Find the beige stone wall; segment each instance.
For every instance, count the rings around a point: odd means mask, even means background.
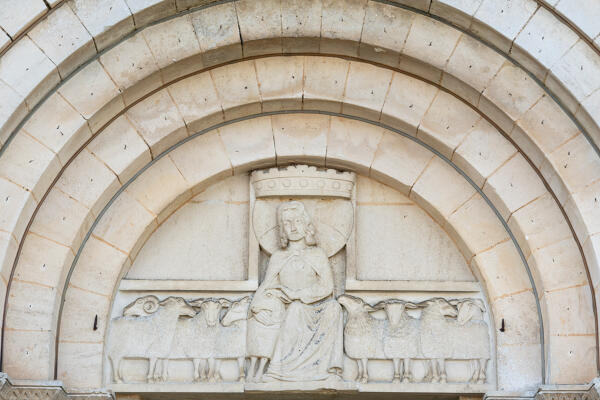
[[[411,2],[403,7],[371,1],[313,1],[300,7],[295,1],[254,2],[242,1],[183,11],[199,4],[194,1],[157,1],[146,7],[128,0],[49,2],[31,1],[21,7],[5,7],[0,13],[0,75],[2,152],[0,156],[0,255],[3,292],[9,289],[4,320],[2,369],[18,379],[63,378],[69,387],[96,387],[101,380],[103,330],[89,331],[89,316],[98,314],[103,328],[116,285],[152,233],[174,212],[213,182],[251,169],[297,161],[352,170],[391,186],[421,206],[450,236],[479,280],[484,281],[495,318],[516,322],[499,341],[498,381],[511,383],[501,388],[523,388],[540,382],[543,367],[546,383],[586,383],[597,374],[597,321],[595,309],[600,275],[597,189],[599,177],[597,107],[599,58],[595,3],[531,1]],[[283,110],[327,111],[344,115],[293,115],[254,118],[198,136],[159,159],[159,154],[203,129],[232,119]],[[536,287],[544,326],[545,366],[538,366],[539,340],[531,315],[537,315],[532,289]],[[464,176],[422,146],[383,127],[405,131],[453,162]],[[278,54],[319,53],[325,56],[274,57]],[[520,249],[533,277],[533,287],[516,246]],[[266,56],[255,60],[236,62],[246,56]],[[359,117],[382,126],[359,122],[348,117]],[[417,13],[425,9],[440,20]],[[475,190],[480,187],[489,203]],[[61,341],[56,355],[54,340]]]

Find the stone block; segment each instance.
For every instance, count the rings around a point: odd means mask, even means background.
[[[526,132],[545,154],[551,153],[559,146],[578,134],[578,128],[573,122],[562,110],[553,99],[545,94],[537,103],[524,114],[518,122],[519,126]]]
[[[498,390],[510,391],[537,390],[542,382],[541,373],[541,344],[526,344],[522,345],[499,346],[497,350],[498,380]]]
[[[304,67],[304,57],[269,57],[255,60],[257,78],[260,88],[260,95],[262,102],[262,109],[266,112],[278,110],[300,110],[302,105]]]
[[[217,181],[233,174],[233,169],[218,132],[214,130],[201,135],[192,139],[183,145],[172,151],[169,156],[177,168],[191,187],[192,193],[197,194],[211,184]]]
[[[166,90],[161,90],[132,107],[126,114],[132,124],[150,148],[153,158],[188,136],[187,128],[182,117],[173,101]]]
[[[498,346],[525,345],[526,344],[534,345],[540,342],[539,319],[535,298],[531,290],[526,291],[509,296],[498,298],[491,302],[491,306],[496,324],[495,328],[497,341]],[[505,322],[504,331],[499,331],[502,319]]]
[[[48,195],[38,212],[30,228],[31,232],[50,239],[67,246],[77,249],[83,238],[91,226],[93,220],[88,208],[59,190],[53,188]]]
[[[497,208],[506,221],[511,214],[523,206],[546,193],[546,189],[539,177],[522,155],[517,154],[504,164],[488,178],[483,188],[484,192]]]
[[[535,74],[539,79],[544,80],[546,71],[555,64],[567,50],[571,48],[578,39],[578,35],[549,11],[543,7],[540,7],[531,18],[517,36],[511,49],[511,53],[516,60],[528,70]]]
[[[437,88],[429,84],[401,73],[394,73],[390,87],[382,109],[381,122],[416,137],[417,129],[425,113],[438,92]],[[419,96],[414,96],[414,93],[419,93]]]
[[[4,101],[0,103],[0,144],[4,144],[13,131],[27,114],[28,110],[24,98],[4,82],[0,81],[0,96]]]
[[[0,12],[0,25],[5,32],[12,38],[15,38],[24,32],[37,20],[45,14],[48,10],[43,0],[23,0],[16,6],[5,5]]]
[[[536,168],[541,169],[546,160],[546,156],[536,144],[531,136],[518,125],[516,123],[510,131],[503,131],[505,132],[509,132],[508,136],[513,142],[515,147],[519,149],[525,157],[526,155]]]
[[[515,154],[516,150],[512,144],[500,134],[489,122],[482,118],[477,122],[475,126],[454,152],[452,156],[452,161],[466,173],[479,187],[483,187],[486,179],[499,167]]]
[[[410,189],[427,164],[434,156],[430,151],[409,139],[394,133],[389,132],[385,132],[380,142],[371,166],[370,176],[375,179],[398,190],[403,194],[408,195]]]
[[[169,157],[162,157],[135,179],[129,186],[126,191],[136,199],[147,209],[157,216],[159,225],[172,211],[191,198],[190,184],[185,179],[174,164]]]
[[[115,120],[98,136],[89,144],[88,150],[97,157],[111,169],[118,176],[120,183],[125,183],[140,169],[152,160],[149,147],[128,120],[126,116],[121,116]]]
[[[525,267],[512,241],[507,240],[481,252],[477,253],[473,259],[473,266],[478,269],[484,284],[487,288],[489,297],[492,302],[498,299],[511,296],[514,294],[532,290],[530,281],[525,269]]]
[[[460,31],[442,23],[421,15],[417,15],[414,20],[407,38],[403,52],[403,57],[400,63],[401,68],[406,67],[412,72],[420,76],[425,76],[435,82],[439,82],[440,75],[437,71],[443,70],[447,62],[461,35]],[[437,72],[428,72],[424,69],[417,69],[407,60],[405,56],[430,66],[426,70],[434,70]]]
[[[0,230],[8,232],[14,235],[15,239],[20,239],[24,232],[31,216],[36,208],[37,203],[29,190],[5,179],[0,179],[0,192],[2,195],[0,198]]]
[[[6,286],[10,276],[16,254],[17,254],[18,244],[17,240],[9,232],[1,231],[0,232],[0,295],[6,295]]]
[[[600,28],[597,23],[597,22],[600,17],[600,10],[597,4],[594,0],[583,0],[576,3],[565,1],[561,2],[557,1],[554,8],[557,12],[565,17],[586,34],[590,38],[596,38],[600,32]]]
[[[343,98],[346,81],[350,64],[348,61],[336,58],[312,57],[306,57],[306,61],[304,71],[304,109],[310,110],[314,109],[335,112],[341,112],[341,103]]]
[[[93,234],[123,252],[129,254],[137,243],[139,238],[154,230],[157,227],[156,216],[146,209],[126,191],[121,193],[113,204],[104,215],[94,230]]]
[[[212,77],[223,108],[226,119],[232,119],[251,114],[261,113],[261,101],[254,61],[247,61],[229,65],[210,71]]]
[[[7,33],[3,31],[1,32],[0,33],[0,51],[3,51],[9,46],[12,41],[10,37],[6,34]]]
[[[276,158],[273,137],[271,121],[270,117],[259,117],[219,128],[219,133],[233,168],[236,175],[243,172],[264,167],[270,166],[274,163]]]
[[[548,156],[548,161],[559,176],[562,183],[570,193],[575,193],[585,189],[590,184],[600,179],[600,160],[597,154],[590,145],[588,140],[581,134],[579,134],[558,148]]]
[[[435,157],[427,166],[415,183],[410,192],[410,197],[423,207],[430,215],[442,225],[448,216],[475,194],[475,190],[454,168],[438,157]]]
[[[102,375],[102,371],[103,349],[102,343],[68,342],[61,342],[59,345],[59,362],[57,370],[58,377],[63,382],[66,387],[82,387],[86,388],[103,386]]]
[[[121,186],[117,177],[106,165],[86,149],[80,152],[60,177],[56,184],[56,188],[76,200],[91,211],[94,216],[97,216],[102,209]]]
[[[167,88],[168,91],[174,101],[186,124],[190,133],[193,134],[222,122],[224,118],[221,102],[216,91],[209,72],[198,74],[175,83]]]
[[[405,41],[413,21],[415,14],[401,8],[388,4],[370,1],[367,5],[364,25],[360,40],[359,54],[361,58],[366,59],[396,67],[399,63],[399,55],[403,49]]]
[[[237,16],[243,47],[243,53],[244,57],[249,57],[262,54],[276,54],[282,52],[282,38],[281,0],[265,0],[258,2],[250,0],[240,0],[235,3]]]
[[[52,288],[56,288],[57,292],[62,290],[66,273],[74,258],[74,252],[70,247],[60,244],[52,240],[35,234],[29,233],[25,239],[20,256],[19,263],[15,271],[15,278],[22,281],[37,283]]]
[[[51,97],[46,100],[37,111],[32,116],[23,127],[23,130],[55,153],[63,166],[76,153],[91,136],[91,132],[86,120],[58,93],[54,93]]]
[[[482,0],[432,0],[430,10],[431,13],[452,22],[461,27],[467,29],[470,27],[473,16],[481,4]]]
[[[134,24],[138,29],[160,19],[165,18],[176,13],[176,0],[125,0],[125,1],[133,16]]]
[[[481,118],[481,116],[468,106],[458,100],[453,96],[445,92],[440,91],[425,114],[418,128],[417,137],[450,159],[456,148],[476,125]]]
[[[600,232],[600,195],[600,181],[596,181],[577,193],[569,195],[564,205],[565,211],[580,241],[584,242],[588,235]]]
[[[64,6],[58,8],[40,22],[27,34],[51,60],[56,65],[61,76],[64,79],[79,66],[96,54],[96,49],[92,38],[70,7]]]
[[[143,35],[135,35],[130,38],[120,43],[100,56],[100,62],[115,83],[119,86],[118,88],[122,93],[126,105],[130,105],[144,95],[160,86],[162,82],[155,59]]]
[[[581,254],[577,245],[572,237],[553,243],[541,248],[533,250],[532,255],[528,261],[532,267],[532,270],[537,273],[536,280],[541,283],[539,290],[546,292],[545,296],[552,294],[566,288],[587,285],[587,276]]]
[[[367,4],[367,0],[322,0],[322,12],[320,53],[329,53],[353,56],[358,56],[358,45],[363,27]]]
[[[465,257],[468,261],[473,256],[491,248],[502,242],[508,241],[509,237],[494,212],[483,198],[479,195],[475,195],[452,214],[448,219],[444,227],[457,244]]]
[[[20,131],[0,159],[0,175],[10,181],[19,185],[32,193],[35,200],[40,200],[61,168],[57,155],[22,131]]]
[[[93,61],[72,77],[61,86],[58,91],[62,97],[66,100],[87,120],[92,132],[96,132],[122,110],[125,106],[122,96],[115,84],[98,61]]]
[[[597,53],[586,43],[582,40],[580,40],[568,50],[551,68],[551,72],[546,79],[545,83],[548,87],[562,102],[573,114],[577,109],[578,104],[600,87],[600,60]]]
[[[537,3],[527,0],[483,0],[480,6],[475,13],[473,21],[470,29],[479,36],[505,52],[509,51],[511,44],[513,40],[538,8]]]
[[[124,0],[109,0],[103,3],[102,7],[98,7],[96,0],[69,0],[68,4],[89,32],[94,38],[98,52],[115,43],[126,34],[134,30],[134,24],[131,12]]]
[[[384,134],[392,134],[378,126],[367,124],[354,120],[337,117],[331,117],[330,128],[327,137],[326,166],[333,168],[347,168],[364,175],[368,175],[375,156],[376,152]]]
[[[487,86],[490,81],[496,74],[505,61],[505,58],[482,43],[471,37],[466,35],[462,35],[448,61],[447,65],[445,66],[441,84],[472,104],[478,105],[480,95]]]
[[[54,358],[54,333],[47,331],[11,331],[7,330],[5,340],[5,346],[9,347],[14,350],[7,352],[6,357],[3,361],[3,369],[14,379],[35,379],[46,380],[54,378],[51,368]]]
[[[379,120],[382,108],[389,89],[392,76],[392,71],[382,69],[366,63],[350,62],[350,63],[342,107],[342,113],[357,116],[375,121]]]
[[[532,252],[571,237],[571,233],[570,229],[557,204],[553,197],[547,193],[516,211],[509,217],[508,224],[520,245],[527,258]],[[550,225],[553,229],[547,229]]]
[[[513,121],[518,119],[543,95],[543,91],[523,70],[509,62],[505,62],[502,67],[496,75],[490,82],[482,94],[479,107],[482,111],[493,119],[506,133],[512,131]],[[500,112],[496,111],[498,108]]]
[[[192,24],[190,15],[184,15],[155,25],[150,26],[142,31],[144,37],[156,60],[156,62],[161,71],[164,83],[169,82],[179,77],[199,70],[203,67],[202,54],[198,40]]]
[[[94,237],[90,237],[81,254],[69,284],[71,284],[67,292],[67,299],[66,303],[71,302],[77,304],[85,304],[86,302],[74,295],[78,293],[83,296],[85,292],[92,294],[96,299],[97,302],[106,303],[102,306],[111,307],[111,297],[120,278],[125,266],[129,266],[130,261],[124,253]],[[74,336],[69,338],[71,340],[101,340],[104,335],[104,329],[106,326],[106,319],[103,320],[104,324],[100,323],[100,329],[94,333],[96,335],[93,339]],[[108,313],[107,309],[98,316],[106,317]],[[93,313],[90,322],[90,327],[93,326]],[[65,315],[70,315],[64,310]],[[77,321],[80,318],[72,318]],[[88,334],[92,334],[91,329]]]
[[[582,336],[550,336],[549,351],[548,358],[556,360],[560,360],[560,362],[552,363],[549,368],[547,381],[554,384],[567,384],[573,382],[590,382],[596,375],[596,366],[594,353],[597,354],[596,341],[594,334],[590,334]]]
[[[294,52],[306,52],[317,53],[319,49],[320,34],[321,28],[322,0],[281,0],[281,12],[282,48],[285,53]]]
[[[4,54],[0,60],[0,78],[25,99],[27,104],[30,109],[39,102],[41,98],[47,94],[49,90],[59,83],[60,77],[54,64],[33,42],[29,37],[23,37],[17,42]]]
[[[107,325],[107,318],[111,305],[110,298],[102,295],[95,290],[80,289],[76,284],[70,284],[66,293],[63,314],[69,318],[62,318],[60,322],[61,326],[60,336],[61,342],[85,342],[102,343]],[[93,330],[96,315],[97,317],[97,330]],[[77,268],[80,267],[79,262],[73,275],[77,275]],[[99,268],[101,263],[94,263]],[[106,282],[103,282],[99,285],[104,286]],[[106,278],[101,276],[103,280]]]
[[[6,331],[12,331],[11,334],[19,334],[28,331],[42,331],[52,329],[55,316],[55,299],[59,289],[38,283],[18,280],[13,280],[11,287],[11,293],[16,295],[12,295],[7,304],[5,327]]]
[[[192,23],[200,44],[201,49],[204,53],[203,57],[205,66],[211,66],[242,58],[242,51],[239,27],[234,3],[228,2],[203,9],[191,14]]]
[[[276,156],[278,165],[284,165],[290,163],[306,163],[324,166],[328,145],[328,134],[331,117],[317,114],[292,114],[288,115],[275,115],[271,117],[272,123]]]

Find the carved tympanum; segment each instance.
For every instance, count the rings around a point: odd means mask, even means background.
[[[220,367],[223,360],[237,360],[238,381],[266,382],[271,381],[342,381],[345,357],[355,360],[358,372],[355,380],[361,383],[369,382],[369,360],[389,360],[393,364],[393,383],[415,383],[414,360],[422,363],[426,374],[419,382],[447,383],[446,361],[468,363],[470,370],[468,383],[485,383],[488,361],[491,357],[488,325],[484,320],[485,308],[482,301],[474,298],[448,299],[436,296],[420,302],[394,298],[380,301],[373,305],[349,293],[334,297],[334,278],[328,255],[318,244],[315,227],[302,202],[290,201],[279,204],[276,213],[279,241],[278,249],[272,252],[263,281],[253,295],[237,299],[215,298],[185,299],[181,297],[168,297],[162,300],[152,295],[141,297],[123,308],[123,315],[113,319],[110,327],[107,352],[115,382],[123,382],[122,361],[127,358],[147,359],[149,364],[147,382],[168,382],[169,360],[188,360],[193,362],[193,381],[219,382],[223,380]]]

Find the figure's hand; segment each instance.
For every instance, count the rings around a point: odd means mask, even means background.
[[[254,318],[260,323],[264,325],[271,325],[273,324],[270,317],[270,312],[266,310],[262,310],[257,313],[254,314]]]
[[[283,302],[287,304],[291,303],[294,299],[293,295],[290,295],[289,292],[291,289],[279,285],[273,289],[277,297]]]

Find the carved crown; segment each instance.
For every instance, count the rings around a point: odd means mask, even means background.
[[[304,165],[294,165],[282,168],[273,168],[254,171],[251,176],[251,182],[253,186],[256,198],[278,196],[309,196],[351,198],[355,180],[355,174],[351,172],[343,172],[333,169],[323,169],[312,166]]]

